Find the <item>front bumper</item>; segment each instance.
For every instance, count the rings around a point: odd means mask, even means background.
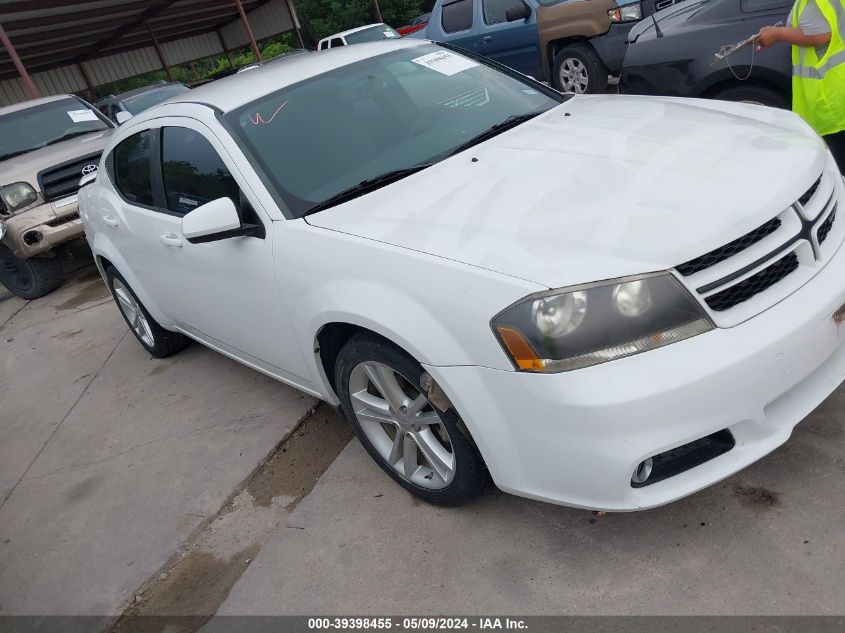
[[[787,441],[794,427],[830,394],[845,378],[845,323],[834,322],[833,315],[845,302],[845,248],[841,248],[813,279],[774,307],[735,327],[716,330],[664,348],[574,372],[543,375],[470,367],[425,367],[451,398],[475,439],[496,484],[504,491],[557,504],[600,510],[627,511],[659,506],[703,489],[753,463]],[[631,475],[642,460],[723,430],[728,428],[737,443],[732,450],[698,466],[657,483],[638,488],[631,487]]]
[[[628,22],[624,23],[613,23],[607,33],[593,38],[591,42],[594,48],[611,74],[618,74],[622,69],[627,46],[626,42],[629,32],[637,22]]]
[[[5,231],[3,243],[10,248],[15,256],[24,259],[46,252],[66,242],[83,235],[84,231],[79,212],[77,196],[73,196],[40,205],[3,220]]]

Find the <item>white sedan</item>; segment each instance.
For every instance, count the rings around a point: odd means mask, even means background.
[[[794,426],[835,389],[844,378],[845,224],[835,213],[845,188],[827,148],[802,120],[788,112],[737,103],[620,96],[565,96],[483,59],[423,41],[378,42],[300,56],[202,87],[141,114],[122,126],[105,149],[98,176],[86,177],[80,195],[84,224],[97,264],[135,336],[154,357],[172,355],[192,339],[340,408],[370,455],[395,481],[426,501],[446,505],[466,502],[483,490],[489,475],[500,489],[527,497],[590,509],[633,510],[664,504],[712,484],[762,457],[787,440]]]

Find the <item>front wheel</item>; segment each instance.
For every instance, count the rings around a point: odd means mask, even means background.
[[[360,334],[353,337],[341,350],[336,367],[336,383],[343,413],[368,453],[389,476],[417,497],[436,505],[455,506],[470,501],[482,492],[488,480],[486,467],[476,448],[460,428],[460,418],[454,410],[441,411],[429,401],[421,384],[424,371],[421,365],[401,349],[374,335]]]
[[[60,286],[63,280],[63,274],[61,262],[58,257],[35,257],[28,259],[22,259],[15,256],[7,247],[0,245],[0,281],[11,293],[20,298],[30,300],[45,296]]]
[[[138,299],[126,281],[114,267],[108,267],[106,274],[109,288],[124,319],[135,337],[150,354],[157,358],[164,358],[173,355],[188,345],[189,339],[182,334],[166,330],[158,324]]]
[[[790,105],[788,97],[772,89],[763,86],[751,85],[741,85],[726,88],[712,95],[713,98],[721,100],[749,103],[785,109],[790,109]]]
[[[606,92],[608,83],[608,69],[600,58],[590,46],[585,44],[572,44],[564,47],[556,54],[552,79],[555,88],[561,91],[579,94],[602,94]]]

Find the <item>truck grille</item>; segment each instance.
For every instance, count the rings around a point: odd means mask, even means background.
[[[838,176],[833,169],[828,168],[793,204],[776,216],[731,242],[677,266],[676,270],[693,293],[700,298],[717,325],[731,327],[770,307],[802,286],[827,262],[842,241],[845,229],[837,223],[836,189]],[[828,239],[835,234],[836,240]]]
[[[45,201],[54,201],[72,195],[78,191],[83,168],[89,165],[99,165],[101,153],[97,153],[69,161],[44,170],[38,174],[38,182],[44,196]]]

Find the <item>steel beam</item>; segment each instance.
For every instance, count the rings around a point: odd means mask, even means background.
[[[242,4],[241,0],[234,0],[235,4],[237,7],[251,46],[257,61],[262,61],[261,54],[256,42],[251,26]]]
[[[27,92],[31,99],[39,98],[41,94],[23,64],[1,24],[0,25],[0,40],[16,68]]]

